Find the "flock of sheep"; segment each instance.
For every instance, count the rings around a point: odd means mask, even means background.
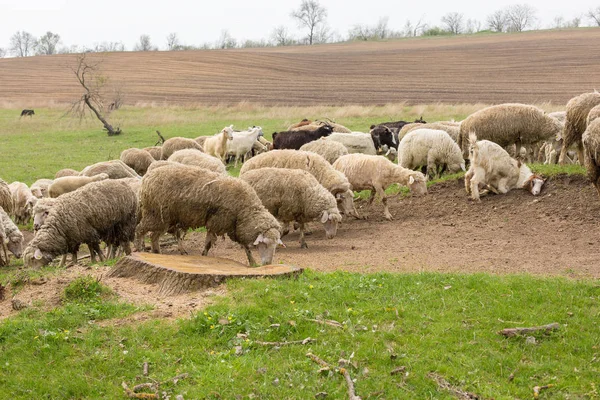
[[[481,197],[480,189],[500,194],[516,188],[526,189],[534,195],[540,194],[545,179],[531,172],[524,161],[541,160],[553,163],[558,153],[561,163],[574,159],[585,162],[590,178],[600,193],[600,92],[581,94],[568,102],[565,112],[548,114],[534,106],[522,104],[502,104],[477,111],[461,122],[443,121],[428,123],[420,119],[412,123],[397,121],[372,125],[369,133],[353,132],[336,123],[304,120],[289,127],[287,131],[274,133],[272,144],[264,139],[262,129],[256,126],[240,132],[230,126],[213,136],[190,139],[178,137],[166,140],[162,146],[124,150],[119,160],[96,163],[80,171],[65,169],[57,172],[54,179],[40,179],[30,187],[20,182],[7,183],[0,179],[0,265],[8,264],[8,251],[24,259],[25,267],[41,267],[61,255],[63,266],[69,253],[75,263],[80,244],[88,245],[92,261],[115,257],[121,252],[129,255],[132,241],[138,251],[145,250],[144,239],[149,233],[152,252],[160,252],[159,238],[167,232],[175,236],[180,253],[185,254],[183,239],[188,229],[206,227],[207,233],[203,255],[207,255],[219,236],[226,235],[244,248],[250,265],[256,265],[251,249],[257,248],[262,265],[271,263],[282,237],[292,229],[299,229],[301,247],[307,247],[305,236],[308,222],[321,221],[327,238],[334,238],[343,216],[360,217],[353,203],[354,191],[371,190],[370,203],[378,194],[382,201],[385,219],[392,220],[384,190],[392,184],[406,185],[414,196],[427,193],[426,180],[447,171],[454,172],[466,169],[466,159],[471,163],[465,177],[465,189],[476,201]],[[23,252],[23,236],[14,222],[26,224],[33,216],[35,236]],[[239,178],[229,177],[225,165],[229,159],[243,163]],[[108,250],[105,254],[99,245],[105,243]]]

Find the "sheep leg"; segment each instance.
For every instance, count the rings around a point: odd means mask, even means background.
[[[428,153],[427,160],[427,175],[428,179],[434,179],[438,177],[437,174],[437,167],[435,161],[435,157],[432,156],[431,151]]]
[[[283,226],[282,230],[281,237],[286,236],[290,231],[290,222],[284,224],[282,224]]]
[[[299,227],[300,233],[300,242],[301,248],[308,248],[308,246],[305,240],[304,225],[302,222]]]
[[[207,234],[205,241],[205,246],[202,254],[203,256],[207,256],[210,249],[217,240],[217,235],[212,232],[208,231]]]
[[[376,192],[375,190],[370,190],[370,196],[368,202],[368,203],[370,206],[373,202],[375,198]]]
[[[59,267],[64,267],[66,264],[67,254],[63,254],[61,260],[59,264]]]
[[[92,253],[92,250],[98,254],[99,263],[100,262],[104,262],[106,259],[103,252],[100,248],[100,244],[97,242],[91,245],[90,253]]]
[[[177,241],[177,244],[178,250],[182,256],[188,254],[183,245],[183,236],[181,230],[182,229],[176,229],[175,233],[174,235]]]
[[[564,165],[567,157],[567,153],[569,148],[572,144],[572,140],[567,140],[567,139],[566,135],[562,140],[562,146],[560,152],[559,160],[558,161],[560,165]]]
[[[151,237],[151,251],[154,253],[160,254],[160,249],[159,240],[162,233],[163,232],[157,231],[156,232],[152,232]]]
[[[578,161],[580,165],[585,166],[585,157],[582,139],[577,142],[577,151]]]
[[[522,160],[521,153],[521,148],[522,146],[521,141],[520,139],[515,142],[515,158],[518,160]]]
[[[2,248],[4,256],[2,257],[0,254],[0,266],[4,266],[9,264],[9,258],[7,249],[7,245],[3,242],[2,244]]]
[[[384,216],[386,220],[391,221],[394,219],[389,211],[387,202],[387,198],[382,186],[378,185],[374,187],[381,200],[384,207]]]
[[[465,175],[464,179],[465,185],[465,189],[467,193],[467,194],[471,194],[471,189],[470,185],[471,183],[471,179],[472,179],[474,174],[474,170],[473,169],[469,169]]]
[[[131,253],[131,247],[129,242],[123,242],[125,243],[121,243],[121,247],[125,255],[130,255]]]
[[[250,266],[256,266],[258,265],[254,259],[250,249],[249,249],[248,245],[243,245],[244,249],[248,259],[249,265]]]
[[[479,186],[481,180],[483,180],[480,178],[486,174],[479,168],[475,170],[473,176],[470,181],[471,196],[473,200],[480,201]]]

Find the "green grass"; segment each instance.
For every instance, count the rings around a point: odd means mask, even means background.
[[[319,367],[304,356],[310,351],[335,366],[340,358],[351,359],[350,374],[357,379],[356,390],[364,398],[453,399],[449,392],[441,391],[426,375],[433,370],[461,389],[494,399],[532,398],[532,386],[550,384],[555,386],[543,392],[542,399],[598,399],[597,387],[600,370],[599,289],[597,282],[523,276],[416,274],[409,275],[306,272],[296,280],[235,280],[227,284],[229,296],[218,298],[215,304],[187,319],[174,322],[155,320],[135,325],[101,326],[91,321],[120,317],[136,311],[134,307],[98,297],[94,302],[71,302],[47,314],[31,309],[0,323],[0,383],[4,397],[15,399],[48,398],[122,398],[121,381],[126,381],[130,386],[152,380],[163,381],[182,373],[190,374],[176,385],[165,385],[163,390],[172,395],[181,394],[186,398],[218,398],[307,399],[324,390],[330,398],[345,398],[346,387],[340,374],[318,374]],[[495,332],[506,327],[539,325],[552,322],[561,323],[560,330],[548,335],[535,335],[537,344],[527,344],[524,338],[504,338]],[[277,348],[259,345],[255,341],[290,341],[314,337],[315,343]],[[308,321],[322,317],[343,323],[343,329]],[[150,377],[141,377],[142,363],[150,363]],[[391,376],[391,370],[404,365],[407,373]],[[507,379],[514,370],[514,380]]]

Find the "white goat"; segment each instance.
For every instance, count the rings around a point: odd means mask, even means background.
[[[259,136],[263,136],[262,128],[257,126],[249,128],[247,131],[233,132],[233,139],[228,141],[226,145],[227,150],[227,154],[231,154],[235,156],[235,163],[234,168],[237,168],[238,161],[242,156],[244,157],[243,162],[245,162],[247,153],[251,151]]]
[[[204,142],[203,148],[205,153],[218,158],[223,162],[225,157],[227,146],[227,140],[233,140],[233,125],[231,125],[222,129],[222,131],[214,136],[208,137]]]

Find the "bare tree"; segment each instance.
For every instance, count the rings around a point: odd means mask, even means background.
[[[598,7],[594,9],[590,9],[586,15],[590,20],[598,26],[600,26],[600,6],[598,6]]]
[[[423,22],[424,18],[424,16],[422,16],[417,22],[415,25],[412,25],[411,21],[409,20],[406,21],[403,33],[403,36],[408,37],[416,37],[422,34],[425,29],[427,28],[427,24]]]
[[[326,24],[322,24],[320,25],[319,25],[314,34],[313,43],[318,44],[322,44],[332,42],[335,33],[331,31],[330,27]]]
[[[478,33],[481,29],[481,22],[477,20],[473,19],[467,19],[464,32],[468,34]]]
[[[283,25],[279,25],[272,30],[271,36],[271,40],[275,46],[285,46],[290,45],[294,43],[294,41],[290,35],[287,28]]]
[[[531,6],[527,4],[518,4],[510,6],[506,9],[507,18],[509,25],[509,30],[513,32],[521,32],[532,26],[536,18],[536,13],[535,9]]]
[[[456,12],[451,12],[444,15],[441,19],[441,21],[449,32],[456,35],[461,34],[464,28],[464,22],[463,24],[464,15]]]
[[[291,14],[292,17],[298,20],[298,26],[307,28],[308,30],[307,40],[309,45],[313,44],[318,27],[324,24],[327,16],[327,11],[317,0],[302,0],[301,4],[298,10],[293,11]]]
[[[134,49],[134,51],[156,51],[157,49],[158,48],[152,45],[150,36],[146,34],[142,34],[139,39],[139,42],[135,44]]]
[[[104,103],[102,91],[108,79],[99,73],[100,62],[91,62],[84,53],[77,56],[76,66],[70,68],[76,77],[78,82],[82,87],[84,92],[80,98],[72,103],[69,114],[77,116],[81,119],[87,115],[88,111],[96,116],[102,123],[109,136],[119,135],[121,132],[120,128],[114,129],[110,123],[105,118],[100,111],[104,109]]]
[[[573,18],[571,21],[567,22],[567,27],[570,28],[577,28],[581,26],[582,15]]]
[[[360,24],[356,24],[349,30],[348,35],[349,40],[355,40],[366,41],[373,37],[373,33],[370,27],[366,25]]]
[[[4,58],[6,56],[7,52],[8,51],[4,48],[1,48],[0,46],[0,58]]]
[[[182,46],[181,45],[179,41],[178,36],[176,33],[171,33],[167,35],[167,48],[169,51],[180,50]]]
[[[38,39],[36,49],[36,53],[42,55],[52,55],[57,53],[57,46],[60,41],[60,35],[56,34],[49,31]]]
[[[24,31],[17,31],[10,39],[10,50],[12,54],[18,57],[25,57],[31,55],[36,45],[36,41],[35,37],[28,32]]]
[[[216,44],[216,48],[221,49],[228,49],[237,47],[237,40],[231,36],[231,35],[228,30],[224,29],[221,32],[220,38],[218,40]]]
[[[120,52],[125,51],[125,47],[123,43],[121,42],[103,42],[99,44],[95,44],[94,48],[89,49],[89,51],[94,52]]]
[[[389,17],[380,17],[378,21],[378,22],[373,29],[373,34],[380,39],[385,39],[389,37],[390,33],[390,31],[388,27]]]
[[[490,29],[496,32],[504,32],[507,28],[508,22],[508,18],[507,14],[505,10],[498,10],[493,13],[487,17],[487,24]]]
[[[560,16],[557,16],[553,19],[552,26],[553,29],[558,29],[563,28],[564,24],[564,17],[559,15]]]

